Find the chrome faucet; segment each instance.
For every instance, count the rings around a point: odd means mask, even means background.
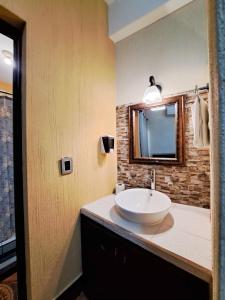
[[[151,190],[155,190],[155,169],[151,169],[150,172],[150,188]]]

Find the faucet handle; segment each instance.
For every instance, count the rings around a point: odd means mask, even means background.
[[[155,176],[155,169],[151,169],[150,172],[150,176],[153,180]]]

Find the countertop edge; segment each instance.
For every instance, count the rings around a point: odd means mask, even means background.
[[[104,218],[90,211],[86,208],[81,208],[81,214],[86,216],[93,220],[122,237],[132,242],[146,250],[156,255],[169,262],[199,278],[211,284],[212,278],[212,272],[208,269],[201,266],[185,258],[163,248],[151,241],[146,241],[146,240],[127,230],[115,223],[111,222]]]

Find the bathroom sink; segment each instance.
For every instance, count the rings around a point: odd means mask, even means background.
[[[135,188],[133,189],[129,189],[122,192],[116,195],[115,200],[116,206],[120,214],[125,218],[136,223],[153,224],[157,224],[163,221],[169,211],[171,205],[171,201],[169,197],[165,194],[157,191],[143,188]]]

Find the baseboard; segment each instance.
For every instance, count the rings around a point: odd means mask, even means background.
[[[81,273],[71,282],[55,297],[51,300],[68,300],[75,299],[81,293],[82,289],[82,273]]]

